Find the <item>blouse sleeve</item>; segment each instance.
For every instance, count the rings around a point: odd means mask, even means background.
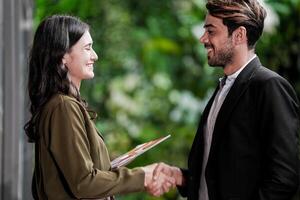
[[[72,101],[62,101],[54,110],[51,116],[50,127],[49,149],[55,162],[67,185],[76,198],[101,198],[117,194],[121,194],[140,191],[144,190],[144,171],[140,168],[130,169],[122,167],[115,171],[106,171],[95,168],[92,160],[90,154],[89,140],[87,136],[83,114],[78,104]]]

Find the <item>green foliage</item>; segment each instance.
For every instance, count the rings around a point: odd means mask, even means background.
[[[272,34],[265,34],[258,45],[258,51],[262,61],[264,65],[269,67],[276,71],[284,77],[289,80],[296,90],[298,97],[300,97],[300,80],[299,76],[300,72],[300,0],[285,0],[281,1],[269,0],[267,2],[272,6],[278,15],[279,19],[280,19],[279,24]]]
[[[96,123],[97,127],[104,136],[112,157],[118,156],[136,145],[167,134],[172,134],[171,138],[135,160],[129,167],[139,166],[161,161],[182,167],[186,167],[188,152],[196,131],[198,119],[216,84],[217,79],[223,71],[207,67],[205,50],[193,33],[196,28],[202,25],[205,15],[205,1],[199,0],[166,0],[162,1],[152,0],[143,1],[135,0],[36,0],[35,19],[35,24],[39,23],[44,17],[53,14],[69,14],[77,16],[91,25],[91,31],[94,41],[94,46],[99,58],[95,70],[95,79],[84,82],[81,88],[82,94],[99,116]],[[300,0],[268,0],[279,16],[280,23],[273,33],[265,33],[257,46],[257,52],[265,66],[271,67],[287,78],[296,88],[298,95],[300,94],[300,57],[300,26],[299,22]],[[149,200],[154,198],[142,193],[117,197],[121,200],[133,199],[144,199]],[[175,189],[160,198],[154,199],[181,199]]]

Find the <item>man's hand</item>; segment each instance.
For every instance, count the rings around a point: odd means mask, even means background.
[[[154,196],[160,196],[165,193],[169,191],[170,189],[175,187],[177,185],[182,185],[183,181],[182,174],[179,168],[170,166],[164,163],[157,163],[159,164],[154,164],[144,167],[143,168],[145,172],[145,180],[144,184],[148,193]]]
[[[174,178],[167,175],[163,173],[157,174],[156,178],[153,177],[153,174],[154,170],[161,164],[151,164],[153,165],[149,165],[142,168],[145,172],[145,178],[144,185],[148,193],[154,196],[160,196],[165,193],[169,191],[170,189],[175,187],[176,183]]]
[[[154,168],[153,176],[154,180],[163,173],[164,174],[167,176],[172,177],[175,179],[175,183],[177,186],[181,186],[185,183],[184,182],[183,176],[181,171],[178,167],[172,166],[170,166],[164,163],[158,163],[155,169]]]

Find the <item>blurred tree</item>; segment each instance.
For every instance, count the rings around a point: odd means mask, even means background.
[[[277,14],[279,18],[279,23],[277,27],[270,33],[266,34],[258,45],[258,51],[261,55],[262,61],[264,65],[270,67],[288,80],[289,80],[296,90],[298,97],[300,97],[300,76],[299,78],[300,70],[300,0],[284,0],[280,1],[270,0],[266,0],[270,4]]]
[[[170,139],[136,159],[129,167],[138,166],[160,161],[179,166],[185,167],[190,146],[197,128],[197,123],[201,113],[216,84],[217,78],[221,75],[222,70],[208,67],[205,50],[199,43],[198,39],[202,32],[203,21],[205,16],[205,1],[199,0],[166,0],[162,1],[152,0],[143,1],[137,0],[110,0],[106,1],[92,0],[36,0],[35,23],[37,24],[46,16],[53,14],[69,14],[77,16],[90,24],[95,49],[99,57],[95,71],[96,76],[93,80],[85,81],[81,88],[81,92],[91,106],[98,114],[97,126],[104,136],[112,158],[121,154],[140,143],[168,134],[173,135]],[[300,80],[299,76],[300,64],[300,44],[299,40],[300,28],[299,20],[300,6],[300,0],[283,0],[279,2],[275,0],[266,1],[276,11],[275,15],[279,20],[279,25],[271,27],[273,31],[264,33],[257,47],[257,52],[265,66],[271,67],[290,80],[300,97]],[[117,197],[122,200],[133,199],[155,199],[148,195],[140,193]],[[181,199],[175,189],[159,199]]]

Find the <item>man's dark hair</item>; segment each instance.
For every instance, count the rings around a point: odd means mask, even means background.
[[[241,26],[245,27],[247,31],[248,45],[248,49],[253,49],[257,41],[261,35],[264,27],[264,20],[266,16],[266,10],[261,6],[257,0],[208,0],[206,7],[208,10],[209,14],[215,17],[223,19],[223,24],[227,26],[229,34],[230,36],[234,30]]]

